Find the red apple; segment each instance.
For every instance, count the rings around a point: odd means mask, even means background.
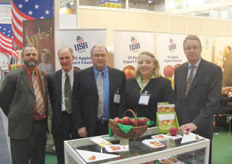
[[[176,136],[178,132],[178,128],[176,127],[171,127],[169,130],[170,135],[172,136]]]
[[[131,78],[132,77],[133,77],[135,70],[135,68],[133,66],[129,65],[127,66],[123,69],[123,71],[125,74],[127,79]]]
[[[164,67],[164,76],[167,77],[172,77],[174,73],[174,68],[170,65],[168,65]]]
[[[136,126],[136,119],[135,118],[131,120],[132,126]]]
[[[137,124],[139,125],[137,126],[142,126],[146,125],[147,121],[147,119],[145,118],[139,118]]]
[[[119,117],[116,117],[113,119],[115,123],[120,123],[121,125],[121,121]]]
[[[125,125],[131,125],[131,121],[129,117],[126,116],[122,118],[122,124]]]

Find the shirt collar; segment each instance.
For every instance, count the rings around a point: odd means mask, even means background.
[[[141,89],[140,92],[141,93],[144,88],[142,84],[142,80],[141,76],[138,76],[136,79],[137,82]],[[152,79],[155,79],[155,75],[152,75],[152,76],[149,81]],[[148,83],[149,83],[149,82],[148,81]]]
[[[198,68],[201,60],[201,58],[192,66],[196,66],[194,67]],[[190,62],[189,64],[188,62],[188,68],[192,67],[191,66]]]
[[[108,70],[108,69],[107,65],[102,71],[97,70],[95,66],[93,66],[94,72],[94,73],[98,75],[99,72],[103,72],[103,76],[107,74]]]
[[[25,68],[27,73],[29,74],[27,75],[31,75],[32,71],[35,71],[36,75],[37,73],[37,67],[36,67],[33,69],[27,68],[29,67],[24,64],[24,68]]]
[[[71,77],[73,73],[73,68],[68,72],[65,72],[62,68],[62,73],[64,77],[66,74],[66,73],[70,76],[68,77]]]

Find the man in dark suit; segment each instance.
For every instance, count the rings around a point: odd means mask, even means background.
[[[190,35],[185,38],[183,45],[184,47],[184,52],[189,62],[183,64],[179,67],[175,69],[175,86],[174,90],[175,98],[175,106],[178,119],[180,125],[180,129],[188,131],[193,132],[209,139],[212,140],[213,136],[213,118],[215,113],[219,110],[222,84],[222,71],[220,67],[201,58],[202,46],[199,38],[195,35]]]
[[[78,129],[78,133],[81,137],[94,136],[108,134],[108,119],[113,118],[119,115],[119,106],[121,102],[121,96],[124,89],[126,78],[125,74],[122,71],[106,66],[108,50],[103,46],[94,46],[91,51],[91,57],[93,64],[93,66],[86,69],[80,71],[78,80],[74,87],[73,108],[73,116],[75,124]]]
[[[38,69],[36,65],[38,61],[38,53],[36,49],[32,46],[25,46],[22,51],[22,59],[24,63],[22,67],[12,71],[7,75],[2,85],[2,88],[0,92],[0,106],[5,114],[8,118],[8,134],[10,138],[12,161],[13,164],[28,164],[30,160],[32,163],[45,164],[46,133],[47,129],[47,95],[46,91],[47,87],[46,73]]]
[[[58,162],[58,164],[64,164],[64,140],[68,140],[77,138],[77,129],[74,128],[74,123],[72,119],[71,99],[71,95],[66,95],[67,88],[66,81],[71,87],[71,91],[74,81],[76,81],[77,75],[77,71],[73,70],[72,63],[74,59],[73,52],[74,51],[70,48],[61,48],[58,52],[58,57],[60,64],[62,68],[56,72],[48,76],[48,86],[49,92],[52,108],[53,113],[52,122],[52,132],[55,144],[56,151]],[[72,92],[69,93],[72,94]]]

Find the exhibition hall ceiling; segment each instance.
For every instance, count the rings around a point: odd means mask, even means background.
[[[227,19],[232,20],[232,0],[129,0],[128,2],[129,8],[146,9],[150,11],[161,12],[172,14],[182,15],[199,16],[204,16],[219,19]],[[60,0],[60,7],[67,6],[70,8],[74,7],[77,1],[79,1],[80,6],[81,5],[90,6],[99,6],[99,4],[100,0],[64,0]],[[11,0],[0,0],[0,3],[11,3]],[[121,0],[122,8],[125,8],[126,0]]]

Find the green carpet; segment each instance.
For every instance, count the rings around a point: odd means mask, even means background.
[[[228,129],[223,128],[219,127],[215,127],[215,132],[213,140],[212,158],[212,163],[215,164],[231,164],[232,150],[232,133],[230,134],[229,135]]]
[[[232,132],[230,136],[228,130],[228,129],[220,127],[215,127],[214,133],[215,131],[213,142],[212,159],[212,164],[231,164],[232,156]],[[51,154],[47,154],[46,157],[46,164],[57,164],[57,160],[56,156]]]

